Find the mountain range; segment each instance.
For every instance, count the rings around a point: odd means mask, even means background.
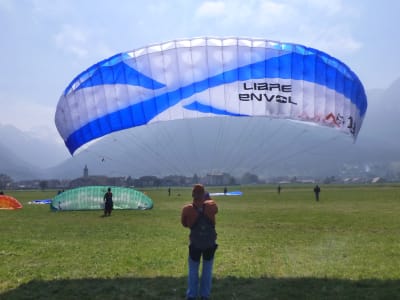
[[[349,137],[332,129],[306,125],[285,120],[273,120],[265,118],[213,118],[167,122],[144,126],[108,135],[71,156],[67,157],[65,146],[52,140],[38,138],[9,125],[0,125],[0,174],[7,174],[15,180],[30,179],[69,179],[82,176],[83,168],[87,165],[91,175],[124,176],[138,177],[146,175],[164,176],[171,175],[188,175],[226,172],[238,176],[246,172],[256,174],[262,177],[281,176],[326,176],[337,175],[346,167],[363,167],[367,173],[376,165],[382,165],[400,161],[400,145],[398,120],[400,112],[400,78],[385,90],[367,90],[368,110],[356,143]]]

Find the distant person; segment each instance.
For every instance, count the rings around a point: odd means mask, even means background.
[[[280,194],[281,190],[281,186],[279,184],[277,190],[278,194]]]
[[[224,195],[228,194],[227,193],[227,187],[225,185],[224,190]]]
[[[316,201],[319,201],[319,195],[321,191],[320,187],[317,185],[314,187],[314,192]]]
[[[111,216],[111,214],[113,207],[113,198],[112,200],[113,195],[111,191],[111,187],[110,189],[109,187],[103,198],[104,202],[104,216]]]
[[[188,300],[194,300],[199,296],[203,299],[209,299],[211,293],[212,281],[212,272],[215,252],[217,248],[216,239],[217,235],[215,229],[216,222],[215,217],[218,211],[218,207],[214,201],[210,199],[209,194],[205,192],[204,186],[200,184],[196,184],[193,188],[192,193],[193,202],[184,206],[181,215],[181,222],[184,227],[190,228],[190,237],[188,264],[189,268],[188,279],[188,286],[186,296]],[[200,282],[199,281],[199,265],[202,257],[202,272]]]
[[[168,191],[168,196],[171,196],[171,188],[169,186]]]

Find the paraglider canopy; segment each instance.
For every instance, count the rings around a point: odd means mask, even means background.
[[[67,190],[54,197],[51,204],[51,209],[57,211],[82,210],[97,210],[104,209],[104,195],[107,191],[108,187],[102,186],[86,186]],[[145,210],[153,208],[153,201],[146,195],[141,192],[131,188],[117,187],[110,187],[112,191],[114,204],[113,209],[126,209]]]
[[[208,117],[258,117],[280,118],[314,123],[323,126],[333,127],[356,138],[360,130],[367,108],[367,101],[363,85],[354,72],[342,62],[319,50],[296,44],[284,43],[262,39],[231,37],[233,38],[199,38],[171,41],[115,55],[94,65],[77,76],[67,87],[61,96],[56,110],[55,121],[58,130],[71,154],[88,142],[116,131],[162,121]]]
[[[23,207],[21,203],[16,199],[14,197],[6,195],[0,195],[0,209],[11,210],[15,209],[19,209]]]

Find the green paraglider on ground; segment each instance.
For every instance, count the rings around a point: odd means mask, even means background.
[[[86,186],[65,191],[57,195],[53,200],[51,205],[51,209],[56,211],[85,210],[100,210],[104,209],[104,203],[103,198],[108,188],[107,186]],[[110,187],[113,192],[113,209],[122,209],[145,210],[153,208],[153,200],[143,193],[132,188],[116,187]]]

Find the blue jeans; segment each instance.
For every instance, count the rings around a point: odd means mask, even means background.
[[[186,294],[187,298],[196,298],[200,295],[200,297],[204,297],[209,298],[211,293],[212,281],[212,274],[214,258],[214,254],[216,249],[216,246],[215,249],[210,249],[211,253],[206,251],[203,252],[198,250],[193,249],[189,249],[188,265],[189,269],[188,278],[188,288]],[[200,294],[199,292],[199,273],[200,259],[203,255],[202,262],[202,269],[200,282]],[[203,258],[206,257],[206,259]]]

